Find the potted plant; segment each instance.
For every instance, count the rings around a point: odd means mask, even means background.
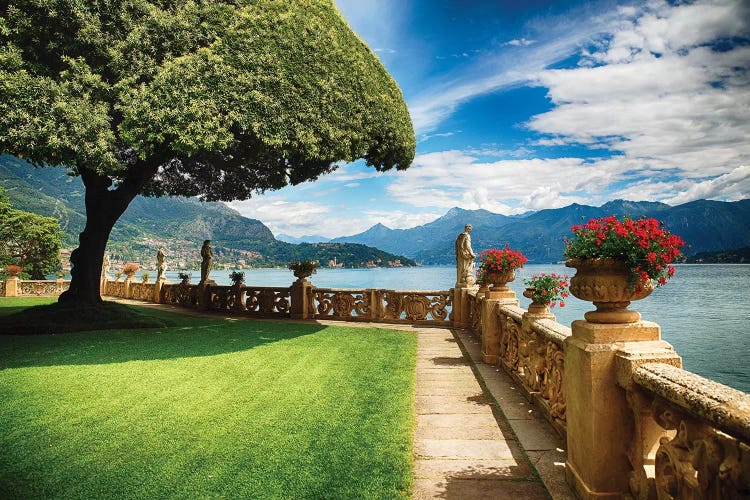
[[[141,276],[142,281],[144,284],[147,283],[150,277],[150,274],[147,272],[143,272]]]
[[[190,284],[190,280],[192,276],[190,273],[184,272],[178,272],[178,276],[181,281],[180,285],[186,285]]]
[[[122,273],[126,276],[126,280],[131,280],[139,268],[138,264],[134,263],[127,263],[123,266],[122,271]]]
[[[293,272],[294,276],[298,278],[299,280],[303,280],[316,273],[317,269],[318,263],[317,261],[309,260],[302,260],[298,261],[294,261],[289,263],[287,267]]]
[[[568,289],[569,285],[568,280],[568,275],[559,275],[555,273],[532,274],[532,278],[523,280],[527,287],[523,294],[526,297],[531,299],[532,303],[529,308],[529,312],[538,312],[542,313],[547,312],[547,307],[555,307],[558,303],[560,307],[565,307],[565,300],[569,295]]]
[[[506,246],[504,249],[490,249],[483,251],[480,255],[480,264],[477,274],[477,281],[481,284],[492,284],[493,288],[502,287],[515,279],[515,270],[522,267],[528,260],[520,251],[513,250]]]
[[[244,272],[240,271],[232,271],[229,275],[229,277],[233,284],[233,287],[237,288],[241,287],[244,282],[245,274]]]
[[[576,275],[571,279],[570,292],[580,299],[593,302],[598,310],[586,313],[585,317],[588,321],[598,323],[630,323],[640,320],[640,313],[627,310],[630,301],[643,299],[653,291],[654,287],[663,286],[674,274],[675,270],[671,263],[681,255],[680,248],[684,246],[684,241],[663,228],[660,222],[652,218],[631,219],[627,217],[621,219],[612,216],[589,220],[586,224],[572,226],[573,238],[565,243],[566,266],[576,268]]]
[[[7,265],[6,268],[7,275],[10,277],[17,277],[21,272],[22,271],[22,267],[17,265]]]

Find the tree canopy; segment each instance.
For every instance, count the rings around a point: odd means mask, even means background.
[[[366,44],[350,29],[331,0],[121,0],[0,0],[0,152],[24,157],[37,166],[66,166],[72,175],[80,175],[86,187],[87,226],[79,237],[80,245],[72,254],[72,285],[60,300],[100,301],[98,279],[106,243],[113,225],[137,194],[198,196],[205,200],[246,199],[254,193],[314,179],[335,169],[341,162],[362,158],[377,170],[404,169],[412,163],[415,146],[413,127],[399,88]]]
[[[405,168],[412,162],[415,142],[412,125],[398,87],[366,45],[348,26],[330,0],[269,0],[214,2],[175,0],[151,1],[3,0],[0,21],[0,151],[23,156],[38,165],[64,165],[76,173],[89,168],[118,182],[142,169],[155,169],[141,190],[144,194],[200,196],[211,201],[248,198],[252,193],[309,180],[334,169],[337,162],[363,158],[376,169]]]

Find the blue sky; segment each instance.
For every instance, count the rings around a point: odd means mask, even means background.
[[[415,128],[418,151],[413,165],[404,172],[378,173],[356,161],[321,179],[230,204],[244,215],[264,222],[276,234],[338,236],[358,233],[380,222],[391,228],[408,228],[434,220],[454,206],[510,214],[580,203],[598,206],[612,199],[659,201],[674,205],[704,198],[731,201],[750,197],[750,1],[736,0],[618,2],[614,1],[366,0],[335,0],[338,7],[351,26],[377,54],[403,90]]]

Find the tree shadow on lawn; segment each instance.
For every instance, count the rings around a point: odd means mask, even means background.
[[[41,366],[76,365],[89,365],[208,356],[237,352],[276,342],[313,334],[328,327],[324,325],[249,320],[220,317],[215,318],[187,316],[174,313],[127,306],[121,306],[142,317],[144,323],[150,323],[153,327],[133,326],[103,330],[70,332],[61,334],[13,335],[7,327],[0,336],[0,369]],[[7,320],[15,315],[1,314],[0,324],[8,324]],[[82,318],[76,318],[71,322],[80,322]]]

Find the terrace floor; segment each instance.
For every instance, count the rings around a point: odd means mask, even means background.
[[[416,423],[414,441],[414,468],[413,499],[437,498],[469,500],[478,499],[576,499],[565,481],[565,443],[534,406],[529,403],[504,372],[481,361],[481,345],[478,339],[464,331],[439,328],[353,322],[346,325],[416,331],[418,335],[416,378]],[[117,301],[141,306],[161,308],[175,312],[199,315],[204,313],[166,305],[116,299]],[[335,321],[314,321],[321,324],[341,324]]]

